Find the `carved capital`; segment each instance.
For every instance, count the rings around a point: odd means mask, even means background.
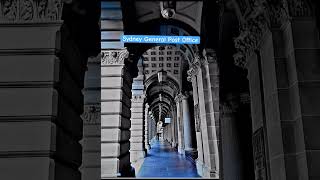
[[[267,0],[264,4],[264,6],[267,10],[271,25],[272,26],[280,26],[289,20],[289,17],[287,5],[285,0]]]
[[[259,48],[260,44],[262,41],[263,37],[268,30],[269,29],[268,25],[268,21],[264,13],[260,13],[253,18],[248,19],[246,23],[242,26],[240,30],[240,34],[234,41],[236,50],[238,51],[234,56],[235,65],[245,68],[247,64],[247,58],[251,56],[255,50]]]
[[[82,115],[81,116],[82,120],[83,118],[84,123],[91,124],[95,124],[100,123],[101,108],[100,104],[96,104],[94,105],[84,105],[84,111]]]
[[[174,99],[176,103],[180,103],[182,100],[183,99],[183,95],[182,94],[178,94],[175,98],[176,99]]]
[[[193,82],[192,81],[198,73],[198,67],[194,66],[190,66],[192,67],[187,71],[187,75],[188,75],[187,79],[189,82]]]
[[[101,53],[101,65],[124,65],[125,61],[125,59],[129,57],[129,51],[128,53],[127,49],[120,49],[118,50],[103,50]]]
[[[47,23],[54,22],[62,22],[61,19],[63,4],[62,0],[0,0],[0,23],[39,23],[43,22]]]
[[[289,15],[292,17],[307,17],[312,16],[312,11],[310,5],[305,1],[307,0],[287,0],[289,12]]]

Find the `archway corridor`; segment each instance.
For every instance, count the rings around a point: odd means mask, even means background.
[[[184,156],[180,154],[165,140],[155,140],[150,147],[150,149],[147,154],[141,166],[137,172],[136,178],[144,178],[151,177],[158,178],[162,177],[192,178],[200,177],[197,172],[195,164],[189,160]]]
[[[317,97],[319,75],[308,72],[309,64],[305,64],[304,55],[313,62],[318,58],[315,51],[320,43],[318,36],[318,14],[313,14],[307,0],[258,1],[253,0],[226,1],[154,1],[122,0],[120,1],[102,1],[101,9],[101,143],[101,179],[113,177],[132,177],[155,176],[161,177],[180,176],[180,169],[186,171],[185,176],[193,175],[198,177],[229,180],[278,179],[285,180],[298,178],[309,179],[320,177],[312,168],[311,156],[318,163],[317,155],[310,151],[314,148],[319,149],[313,138],[318,134],[316,130],[306,130],[309,125],[306,120],[318,113],[315,108],[306,102],[311,99],[303,95],[308,91],[313,97]],[[136,35],[200,36],[201,44],[145,44],[123,43],[120,37],[125,34]],[[306,35],[311,44],[304,42],[297,36]],[[180,164],[175,170],[177,174],[170,174],[174,163]],[[300,29],[296,26],[303,24],[311,28]],[[156,140],[159,134],[161,141]],[[311,32],[306,29],[316,29]],[[312,99],[312,103],[319,104]]]

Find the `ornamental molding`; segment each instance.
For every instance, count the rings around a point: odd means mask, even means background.
[[[133,103],[143,103],[145,98],[145,95],[133,95],[131,101]]]
[[[61,18],[62,14],[63,3],[62,0],[0,0],[0,24],[15,23],[53,23],[62,22]]]
[[[84,105],[84,111],[82,115],[81,116],[81,117],[83,120],[85,124],[98,124],[102,121],[100,120],[101,118],[101,108],[100,104],[97,104],[93,105]]]
[[[101,65],[124,65],[125,61],[129,56],[129,53],[127,49],[120,49],[118,50],[103,50],[101,53]]]

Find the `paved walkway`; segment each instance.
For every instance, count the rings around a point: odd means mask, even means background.
[[[171,148],[170,143],[161,141],[156,141],[152,146],[139,171],[136,177],[156,177],[154,178],[161,177],[191,177],[189,178],[199,177],[196,169],[195,165],[188,160],[182,155],[179,155],[175,150]]]

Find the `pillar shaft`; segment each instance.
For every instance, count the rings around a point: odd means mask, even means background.
[[[177,112],[177,128],[178,134],[177,132],[178,138],[178,151],[180,154],[184,154],[184,144],[183,133],[184,135],[183,128],[182,105],[181,99],[182,101],[182,95],[178,95],[175,99],[176,100]]]
[[[130,100],[132,95],[131,94],[132,79],[127,69],[129,64],[125,65],[129,54],[126,49],[120,49],[116,50],[106,50],[102,51],[101,74],[101,148],[101,179],[120,176],[132,176],[132,171],[130,163],[130,155],[129,150],[130,144],[129,140],[130,136],[130,130],[131,104]]]
[[[149,106],[147,103],[145,106],[145,112],[144,117],[145,115],[144,122],[144,137],[145,137],[144,141],[145,145],[144,145],[146,150],[149,150],[150,148],[149,139],[150,141],[149,137],[150,139],[149,132],[150,134],[149,130],[150,132],[149,117]]]
[[[191,130],[191,120],[189,106],[188,101],[188,97],[184,96],[182,99],[183,113],[183,117],[184,133],[184,141],[185,151],[194,151],[192,143]]]
[[[131,162],[134,163],[144,158],[146,154],[145,154],[144,133],[144,109],[143,105],[144,101],[144,95],[133,95],[132,102],[131,115],[131,126],[130,151]]]

